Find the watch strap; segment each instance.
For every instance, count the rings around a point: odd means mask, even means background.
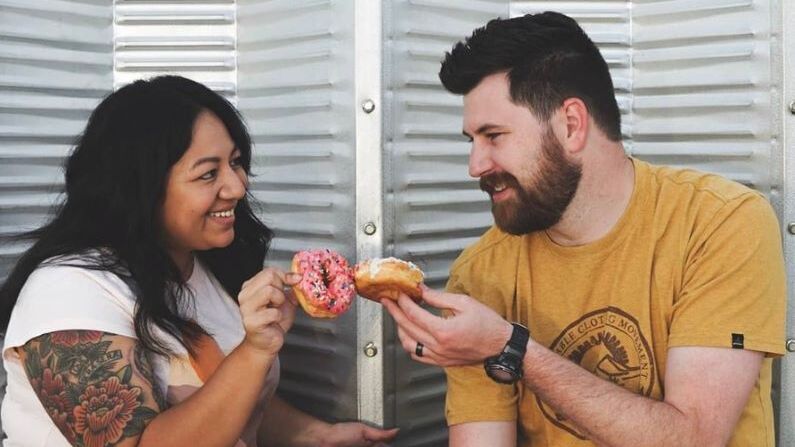
[[[522,358],[526,352],[526,348],[529,338],[529,330],[524,326],[518,323],[512,323],[513,329],[511,336],[506,346],[506,349],[510,347],[513,350],[520,352]]]

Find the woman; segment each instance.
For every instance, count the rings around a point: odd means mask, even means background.
[[[7,330],[3,355],[8,381],[1,417],[8,437],[4,445],[73,446],[371,445],[394,437],[395,431],[376,430],[359,423],[326,424],[296,410],[274,395],[279,373],[278,353],[295,316],[295,299],[282,291],[297,279],[278,268],[261,268],[273,233],[253,215],[246,193],[251,160],[251,140],[236,110],[227,101],[201,84],[172,75],[131,83],[105,98],[93,113],[66,166],[66,198],[51,222],[27,235],[36,243],[24,254],[0,290],[0,325]]]

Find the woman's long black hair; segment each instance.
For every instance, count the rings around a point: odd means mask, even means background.
[[[153,328],[158,327],[173,335],[192,352],[192,341],[205,331],[194,322],[183,316],[190,297],[176,265],[167,253],[159,220],[169,171],[190,146],[195,121],[202,110],[216,115],[224,124],[241,155],[241,164],[249,174],[252,155],[250,137],[238,112],[228,101],[202,84],[177,76],[161,76],[148,80],[139,80],[122,88],[106,97],[91,114],[86,127],[66,163],[64,200],[49,223],[18,238],[36,241],[22,256],[0,289],[0,328],[7,329],[11,313],[22,287],[32,272],[45,261],[55,256],[91,253],[89,268],[108,271],[120,276],[132,287],[137,299],[134,324],[138,339],[147,350],[163,354],[172,353],[166,344],[154,336]],[[273,233],[253,214],[248,193],[235,207],[235,238],[229,246],[195,253],[213,273],[231,296],[236,297],[244,281],[260,270]]]

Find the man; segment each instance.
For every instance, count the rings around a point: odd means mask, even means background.
[[[424,289],[425,302],[444,311],[444,319],[424,310],[405,296],[383,303],[396,321],[402,345],[416,361],[446,367],[448,382],[446,410],[452,446],[774,446],[770,358],[784,353],[785,277],[777,218],[761,194],[717,176],[651,165],[626,156],[621,142],[620,117],[606,63],[591,40],[571,18],[550,12],[505,20],[493,20],[447,54],[439,75],[450,92],[464,95],[463,132],[472,141],[468,172],[491,197],[495,226],[461,254],[452,267],[446,293]]]

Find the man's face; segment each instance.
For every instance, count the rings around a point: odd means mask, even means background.
[[[528,108],[511,102],[507,77],[502,72],[487,77],[464,97],[464,133],[472,139],[469,168],[470,175],[480,179],[480,187],[491,196],[493,216],[498,227],[511,234],[524,234],[549,228],[558,222],[571,201],[577,189],[581,175],[580,165],[568,159],[562,146],[548,125],[539,121]]]

